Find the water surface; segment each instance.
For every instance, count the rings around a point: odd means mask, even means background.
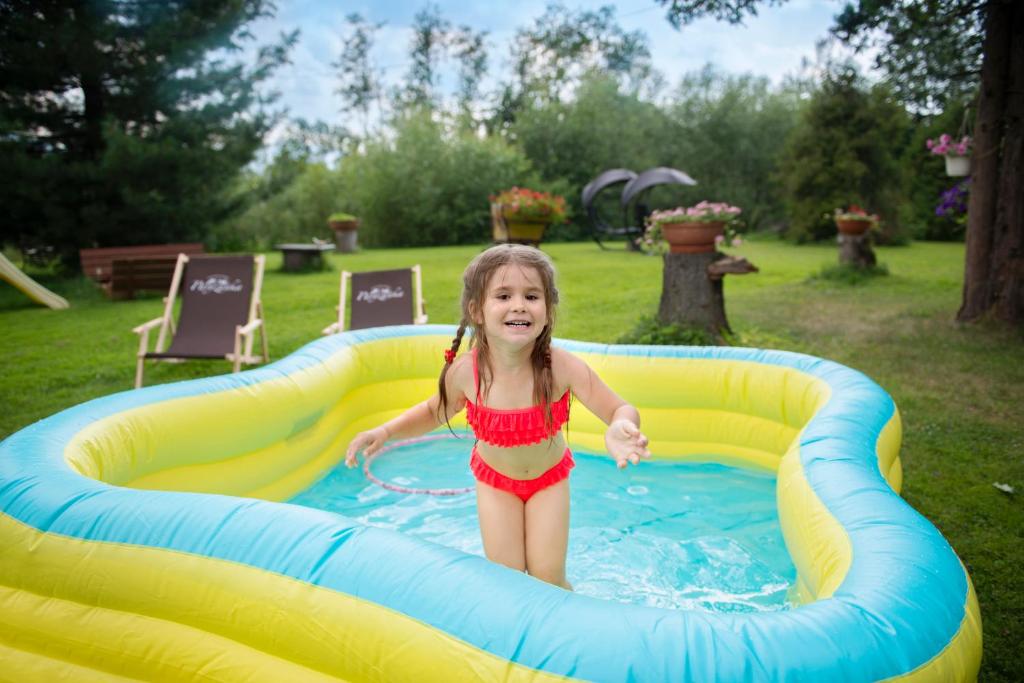
[[[571,483],[571,520],[567,575],[579,594],[631,604],[725,612],[775,611],[788,608],[787,592],[797,576],[781,536],[776,508],[774,474],[719,465],[656,461],[619,471],[609,457],[577,452]],[[370,481],[360,468],[350,470],[341,465],[289,502],[343,514],[371,525],[392,529],[483,557],[473,492],[450,496],[397,493]],[[400,446],[379,456],[371,464],[371,473],[384,482],[412,489],[473,488],[474,482],[468,466],[473,439],[462,435]]]

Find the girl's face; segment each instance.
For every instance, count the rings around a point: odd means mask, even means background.
[[[547,322],[547,307],[542,280],[539,273],[533,267],[510,264],[497,269],[488,282],[480,310],[474,313],[474,321],[484,329],[489,345],[500,344],[516,350],[533,343],[542,333]]]

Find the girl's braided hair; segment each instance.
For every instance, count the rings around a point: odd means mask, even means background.
[[[546,308],[547,324],[536,341],[531,356],[534,380],[534,404],[544,406],[546,425],[552,424],[551,397],[553,390],[553,376],[551,364],[551,338],[559,296],[555,281],[555,269],[549,257],[538,248],[516,244],[501,244],[489,248],[473,259],[463,273],[463,287],[461,299],[461,320],[440,374],[438,387],[440,399],[439,416],[450,426],[447,417],[448,401],[446,387],[446,375],[460,347],[467,327],[473,331],[471,346],[477,348],[477,359],[480,378],[480,394],[486,397],[492,378],[488,342],[483,324],[476,324],[472,313],[482,311],[487,289],[491,279],[501,266],[512,265],[533,269],[541,280]]]

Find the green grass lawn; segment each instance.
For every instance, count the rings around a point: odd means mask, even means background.
[[[789,349],[828,358],[865,372],[893,395],[903,415],[904,498],[939,527],[967,565],[980,597],[986,645],[981,681],[1019,680],[1024,626],[1022,548],[1024,544],[1024,337],[991,324],[963,326],[953,322],[961,297],[964,245],[921,243],[905,248],[880,248],[877,253],[891,274],[854,286],[808,278],[837,259],[836,245],[796,247],[771,240],[755,240],[731,251],[745,256],[762,270],[759,274],[726,277],[726,305],[732,327],[745,345]],[[137,341],[130,328],[161,314],[159,296],[124,302],[108,302],[89,281],[59,279],[29,272],[73,304],[69,311],[52,311],[32,305],[20,292],[0,281],[1,437],[68,406],[132,387]],[[334,271],[298,274],[279,273],[280,255],[269,253],[264,302],[272,359],[279,359],[315,338],[334,315],[339,271],[422,265],[430,322],[457,323],[461,270],[480,247],[461,247],[372,251],[329,257]],[[612,343],[642,316],[656,313],[661,287],[661,259],[622,252],[603,252],[590,243],[544,245],[559,269],[562,300],[555,336]],[[147,385],[231,371],[227,362],[150,365],[146,372]],[[1018,493],[1006,494],[993,487],[994,482],[1009,483]]]

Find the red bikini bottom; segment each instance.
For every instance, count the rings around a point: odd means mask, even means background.
[[[471,470],[477,480],[494,488],[511,493],[517,496],[525,503],[537,492],[568,478],[571,470],[575,465],[570,449],[566,448],[562,459],[552,467],[536,478],[523,480],[509,477],[495,470],[482,459],[474,446],[470,463]]]

